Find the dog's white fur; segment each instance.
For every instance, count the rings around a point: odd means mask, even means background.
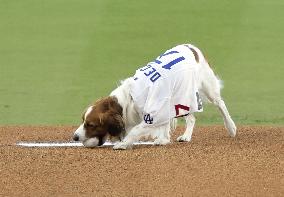
[[[114,145],[113,149],[126,149],[132,146],[134,142],[135,142],[144,137],[151,137],[155,139],[154,144],[159,145],[164,145],[170,143],[170,133],[175,127],[176,119],[173,119],[168,123],[158,127],[146,127],[136,108],[135,109],[135,104],[130,94],[131,78],[128,78],[122,82],[120,86],[115,89],[111,94],[111,96],[115,96],[123,109],[123,118],[125,125],[125,129],[126,131],[124,139],[120,142]],[[200,94],[202,101],[208,101],[217,107],[220,111],[222,116],[223,116],[224,124],[230,136],[233,137],[236,135],[236,127],[234,121],[233,121],[221,96],[220,91],[222,86],[221,81],[217,78],[200,50],[192,45],[189,46],[195,49],[200,60],[195,62],[198,69],[198,74],[197,72],[198,80],[198,90]],[[176,139],[181,142],[187,142],[191,140],[193,130],[195,123],[195,118],[193,114],[189,114],[188,116],[184,117],[186,121],[186,129],[184,133]],[[74,132],[81,133],[82,135],[82,130]]]

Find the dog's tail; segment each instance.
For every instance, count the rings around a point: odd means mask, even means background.
[[[223,89],[224,87],[224,81],[222,80],[221,79],[217,74],[216,77],[218,81],[220,89]]]
[[[208,99],[206,94],[203,90],[199,90],[199,94],[201,99],[203,103],[211,103],[209,99]],[[222,80],[217,76],[216,75],[217,81],[217,85],[216,83],[217,88],[221,91],[224,87],[224,81]]]

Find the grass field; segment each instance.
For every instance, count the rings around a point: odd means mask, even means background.
[[[41,1],[31,0],[20,1],[16,0],[2,0],[0,10],[0,125],[33,124],[37,125],[78,124],[82,110],[95,99],[109,94],[119,80],[132,75],[136,68],[153,59],[163,51],[177,44],[190,42],[202,49],[218,74],[224,81],[225,85],[223,95],[233,118],[237,124],[273,124],[284,125],[284,88],[283,83],[284,67],[284,28],[283,24],[284,14],[284,1],[276,0],[242,0],[238,1],[216,0],[202,0],[154,1],[150,0],[138,1],[122,0],[118,1],[104,0],[45,0]],[[198,115],[198,124],[218,124],[223,122],[216,109],[207,106],[204,113]]]

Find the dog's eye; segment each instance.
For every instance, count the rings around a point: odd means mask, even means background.
[[[85,123],[84,126],[88,128],[95,128],[97,126],[95,124],[87,123]]]

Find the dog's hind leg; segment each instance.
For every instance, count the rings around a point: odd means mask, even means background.
[[[221,97],[220,89],[221,89],[221,82],[214,74],[212,70],[211,70],[208,65],[207,69],[205,69],[206,73],[205,74],[203,73],[202,87],[201,90],[205,95],[209,101],[213,103],[219,110],[223,116],[224,124],[230,136],[233,137],[236,135],[236,129],[237,131],[235,124],[230,115],[224,101]]]
[[[230,115],[228,111],[224,101],[220,98],[216,98],[218,99],[213,99],[212,102],[215,106],[217,106],[221,113],[223,117],[224,123],[225,126],[228,132],[231,137],[235,137],[236,133],[236,128],[235,124]]]
[[[195,118],[193,114],[189,114],[189,115],[185,117],[186,123],[186,129],[183,135],[179,136],[177,139],[177,141],[182,142],[189,142],[191,140],[192,134],[196,119]]]

